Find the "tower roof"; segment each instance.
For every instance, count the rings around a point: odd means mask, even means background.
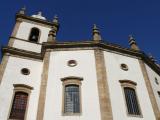
[[[38,12],[38,14],[34,15],[32,15],[32,17],[44,20],[46,20],[46,18],[42,16],[42,12]]]

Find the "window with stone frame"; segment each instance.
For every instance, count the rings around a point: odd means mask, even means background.
[[[32,89],[33,91],[33,87],[27,86],[29,85],[21,84],[13,84],[14,88],[14,94],[12,100],[11,107],[8,119],[11,120],[24,120],[26,117],[27,110],[29,101],[29,97],[31,92]]]
[[[83,79],[78,77],[74,77],[72,76],[70,77],[66,77],[61,79],[63,83],[62,82],[63,86],[63,100],[61,101],[63,101],[62,105],[63,103],[62,114],[65,115],[77,115],[81,114],[82,107],[81,102],[82,102],[81,99],[81,82]]]
[[[136,85],[138,84],[130,80],[120,80],[121,85],[123,90],[124,96],[126,107],[127,114],[130,116],[135,116],[135,117],[137,116],[142,117],[142,115],[138,99],[136,92]]]
[[[64,113],[80,113],[80,95],[79,86],[77,85],[67,85],[65,86],[64,99]]]
[[[26,108],[28,99],[28,94],[23,92],[16,92],[14,98],[12,105],[10,116],[9,118],[11,119],[15,119],[24,120]]]

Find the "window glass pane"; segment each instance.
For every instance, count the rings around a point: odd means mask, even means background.
[[[136,95],[135,90],[131,88],[124,88],[125,97],[127,106],[128,113],[134,115],[140,115],[140,112],[138,103]]]
[[[25,113],[26,109],[27,102],[28,98],[28,94],[26,93],[21,92],[17,92],[15,95],[13,102],[11,111],[10,115],[10,119],[18,119],[23,120],[24,118]]]
[[[66,86],[65,89],[65,99],[64,104],[65,102],[64,108],[65,106],[64,111],[66,113],[79,113],[80,112],[80,108],[79,93],[79,86],[75,85],[68,85],[70,86]]]

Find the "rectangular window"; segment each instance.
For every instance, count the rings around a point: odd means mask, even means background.
[[[26,108],[27,105],[28,95],[27,93],[20,92],[16,92],[14,98],[11,111],[9,119],[13,119],[24,120]]]
[[[126,103],[127,105],[128,114],[133,115],[141,115],[141,114],[138,103],[137,97],[134,89],[126,87],[124,89]]]
[[[80,100],[79,91],[79,86],[77,85],[68,85],[66,86],[65,87],[64,105],[64,113],[80,113],[80,102],[79,98]]]

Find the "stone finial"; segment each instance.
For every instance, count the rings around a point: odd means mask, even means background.
[[[40,10],[37,15],[42,16],[42,12]]]
[[[56,32],[52,26],[52,29],[49,31],[48,38],[47,42],[54,43],[56,42]]]
[[[137,45],[135,38],[134,39],[133,35],[129,35],[129,44],[131,48],[132,49],[136,50],[140,50],[138,46]]]
[[[52,28],[49,33],[48,38],[48,42],[50,42],[54,43],[56,40],[56,36],[59,29],[59,24],[57,15],[55,15],[53,20],[53,24]]]
[[[25,14],[26,8],[24,5],[23,9],[22,7],[18,13],[21,14]]]
[[[156,60],[150,52],[148,56],[149,57],[151,61],[155,63],[156,62],[158,62]]]
[[[160,68],[160,64],[157,63],[156,65]]]
[[[100,42],[102,40],[99,29],[97,27],[95,23],[93,26],[93,31],[92,32],[93,36],[93,40],[97,42]]]
[[[53,19],[53,23],[57,23],[58,25],[58,16],[56,14]]]

